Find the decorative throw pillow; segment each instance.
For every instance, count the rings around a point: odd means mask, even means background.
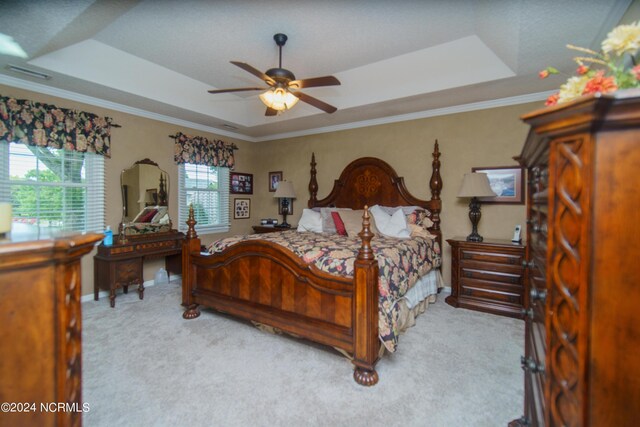
[[[302,232],[306,231],[319,233],[323,231],[322,222],[322,217],[320,213],[312,210],[304,208],[302,216],[298,223],[297,231]]]
[[[145,213],[143,213],[137,222],[144,223],[149,223],[154,218],[157,213],[157,209],[150,209]]]
[[[340,215],[341,214],[336,211],[337,212],[331,212],[332,217],[333,219],[337,234],[344,236],[346,236],[347,232],[345,228],[345,225],[342,220]]]
[[[426,229],[419,225],[415,224],[409,224],[408,226],[411,232],[411,237],[416,237],[431,238],[431,239],[435,238],[435,236],[428,232]]]
[[[331,212],[351,211],[351,208],[321,208],[320,212],[322,217],[322,228],[323,232],[335,234],[337,232],[335,226]]]
[[[362,230],[362,226],[364,210],[354,210],[350,211],[344,211],[339,213],[340,216],[345,226],[346,232],[348,236],[352,237],[357,236]],[[375,221],[372,215],[370,215],[370,231],[375,235],[380,234],[376,227]]]
[[[387,214],[383,209],[376,205],[370,208],[371,213],[375,219],[377,229],[379,230],[381,234],[387,237],[400,238],[410,238],[411,232],[408,228],[405,215],[402,209],[397,210],[391,215]]]
[[[406,216],[407,224],[414,224],[422,227],[427,229],[433,226],[433,222],[430,218],[430,212],[422,208],[418,208],[411,213]]]

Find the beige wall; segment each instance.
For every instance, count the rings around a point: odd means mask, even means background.
[[[347,164],[358,157],[371,156],[384,159],[404,178],[410,192],[420,198],[430,198],[429,183],[434,140],[438,139],[441,153],[443,186],[441,197],[443,202],[442,227],[444,238],[469,235],[471,228],[468,213],[468,201],[455,198],[464,174],[475,167],[516,165],[512,157],[520,153],[528,129],[518,118],[522,114],[541,107],[541,102],[443,116],[261,143],[255,146],[261,162],[256,165],[254,204],[252,218],[278,217],[277,203],[268,189],[268,171],[283,171],[283,178],[293,182],[298,197],[294,202],[294,214],[288,222],[296,225],[308,199],[309,165],[312,151],[316,156],[320,199],[328,195],[336,178]],[[510,239],[516,224],[524,225],[525,215],[524,205],[483,205],[479,233],[486,237]],[[445,242],[443,271],[446,283],[450,285],[450,249]]]
[[[515,165],[512,156],[519,154],[528,129],[519,119],[519,115],[540,107],[540,103],[497,108],[295,138],[256,143],[220,136],[115,111],[28,91],[0,85],[0,94],[79,109],[111,117],[123,127],[112,129],[112,158],[106,160],[106,223],[116,230],[121,214],[120,172],[138,160],[148,157],[168,172],[170,181],[169,210],[172,219],[177,223],[177,167],[173,161],[173,140],[167,137],[179,131],[238,144],[236,172],[254,173],[254,195],[248,197],[252,200],[251,219],[232,220],[230,233],[201,236],[203,245],[230,234],[248,233],[260,218],[279,218],[274,193],[268,192],[268,171],[283,171],[284,179],[293,181],[298,197],[294,203],[294,214],[288,222],[296,224],[308,199],[309,165],[312,151],[316,153],[320,197],[326,196],[342,169],[355,158],[366,156],[380,157],[389,163],[404,178],[408,188],[416,197],[428,199],[433,143],[437,138],[440,144],[442,167],[441,171],[444,184],[441,196],[443,202],[442,225],[444,238],[467,235],[470,231],[467,201],[456,198],[462,175],[474,166],[498,166]],[[524,206],[483,205],[479,232],[486,237],[510,239],[515,224],[524,224]],[[91,294],[93,287],[93,253],[83,259],[83,295]],[[450,249],[445,243],[443,271],[446,283],[450,284]],[[156,270],[162,266],[161,260],[145,263],[145,280],[152,279]]]
[[[170,182],[169,209],[170,215],[175,225],[178,219],[177,192],[177,174],[178,168],[173,159],[173,139],[167,137],[179,131],[191,135],[199,135],[235,143],[240,148],[236,153],[237,170],[250,173],[253,169],[253,143],[217,135],[90,105],[7,86],[0,85],[0,94],[13,97],[54,104],[61,107],[79,109],[99,115],[112,117],[122,128],[112,128],[112,157],[105,160],[106,224],[116,231],[121,218],[122,204],[120,188],[120,173],[138,160],[149,158],[159,164],[160,168],[168,172]],[[95,251],[83,258],[82,267],[83,295],[93,294],[93,258]],[[144,275],[145,280],[153,279],[156,270],[164,265],[161,260],[145,262]],[[246,233],[251,230],[248,220],[232,220],[230,234]],[[206,243],[221,235],[203,236],[202,242]]]

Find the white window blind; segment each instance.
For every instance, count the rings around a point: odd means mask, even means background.
[[[188,218],[189,206],[193,205],[196,223],[196,229],[199,234],[226,232],[230,230],[229,205],[229,169],[185,163],[179,166],[179,222],[178,229],[185,232],[188,228],[186,222]]]
[[[105,216],[104,157],[91,153],[84,153],[18,144],[0,143],[0,200],[12,203],[13,213],[12,235],[39,238],[49,237],[60,231],[76,231],[80,232],[103,231]]]

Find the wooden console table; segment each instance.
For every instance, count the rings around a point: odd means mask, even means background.
[[[124,243],[117,242],[110,246],[106,246],[102,244],[98,246],[98,253],[94,257],[94,300],[99,300],[99,289],[109,290],[111,307],[115,307],[116,289],[122,287],[125,294],[129,291],[127,287],[137,285],[140,299],[144,298],[143,271],[143,264],[146,259],[164,257],[166,269],[169,275],[173,272],[177,274],[181,273],[181,264],[182,242],[185,234],[176,231],[172,232],[132,236]]]

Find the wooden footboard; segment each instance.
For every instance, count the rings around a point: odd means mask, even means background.
[[[354,279],[331,275],[304,263],[299,257],[279,245],[259,240],[240,242],[219,253],[209,255],[200,253],[200,241],[193,228],[193,213],[190,208],[189,219],[189,231],[184,242],[183,259],[183,305],[188,306],[183,316],[186,320],[200,316],[198,305],[202,305],[242,318],[262,323],[318,343],[342,349],[353,355],[356,368],[354,377],[359,384],[374,385],[378,378],[374,368],[379,352],[380,342],[378,336],[378,268],[369,243],[371,239],[367,215],[361,252],[355,264]]]

